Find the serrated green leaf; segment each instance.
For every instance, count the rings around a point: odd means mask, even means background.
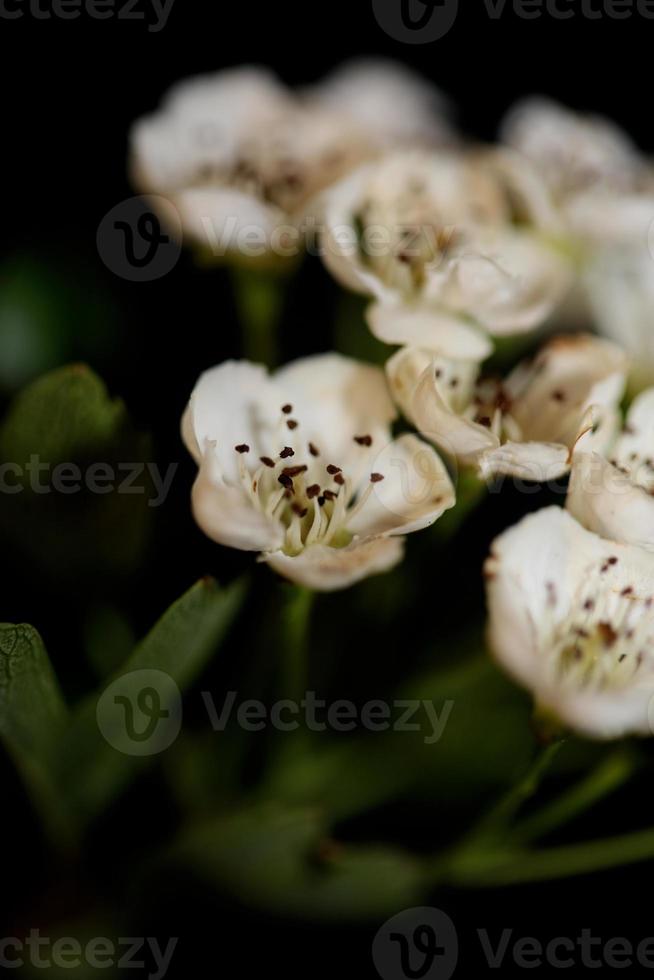
[[[52,779],[53,754],[66,726],[68,714],[57,680],[41,638],[31,626],[0,624],[0,737],[21,775],[36,807],[40,811],[48,830],[59,838],[66,835],[65,820],[61,807],[56,781]]]

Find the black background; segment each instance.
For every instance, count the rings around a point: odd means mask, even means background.
[[[126,176],[126,133],[131,121],[154,108],[167,87],[179,78],[244,62],[270,64],[289,84],[312,82],[346,57],[380,54],[403,60],[442,87],[458,108],[464,130],[490,140],[506,107],[523,94],[541,91],[573,106],[612,115],[647,150],[651,150],[651,57],[654,21],[640,19],[520,19],[508,8],[499,20],[490,20],[482,3],[463,2],[454,29],[436,44],[407,46],[393,41],[378,27],[369,1],[316,3],[240,3],[176,0],[167,25],[160,33],[149,32],[144,22],[78,20],[1,20],[3,208],[0,235],[5,254],[34,253],[63,276],[80,277],[118,311],[127,339],[123,353],[101,368],[111,389],[125,398],[138,423],[153,429],[160,459],[183,461],[188,479],[179,479],[166,517],[160,519],[155,553],[137,589],[143,627],[201,572],[214,570],[216,553],[191,524],[185,499],[193,476],[177,438],[178,419],[198,371],[237,350],[231,297],[223,281],[195,270],[186,255],[172,274],[151,284],[132,284],[114,277],[100,261],[94,244],[98,223],[115,204],[132,194]],[[161,882],[152,920],[132,925],[147,933],[184,936],[173,975],[241,977],[278,971],[287,976],[373,976],[369,952],[374,929],[310,929],[256,917],[173,882]],[[463,960],[483,975],[474,928],[515,929],[517,935],[576,937],[584,926],[607,938],[623,935],[636,942],[654,932],[649,893],[650,865],[583,880],[500,893],[440,894],[433,900],[453,916],[461,935]],[[0,876],[0,899],[13,922],[19,908],[21,922],[29,921],[29,900],[48,901],[39,894],[41,859],[24,802],[1,815],[3,862],[12,874]],[[297,354],[319,348],[330,305],[322,303],[322,276],[310,271],[290,311],[287,344]],[[2,618],[34,620],[54,649],[64,629],[61,597],[26,595],[24,579],[3,582]],[[489,509],[467,534],[483,533],[475,546],[481,558],[493,533],[506,523],[506,510]],[[652,823],[651,796],[619,797],[638,823]],[[2,799],[16,800],[18,791],[7,766],[2,768]],[[475,584],[451,615],[481,603]],[[113,835],[132,832],[131,820],[122,815]],[[148,785],[131,802],[148,811]],[[611,827],[611,813],[597,816],[599,826]],[[453,579],[465,578],[454,557]],[[242,567],[238,557],[232,559],[234,574]]]

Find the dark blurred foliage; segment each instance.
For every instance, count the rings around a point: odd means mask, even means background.
[[[2,408],[17,386],[62,363],[85,360],[126,404],[135,429],[151,434],[158,464],[180,463],[166,506],[156,511],[142,562],[111,575],[100,598],[121,611],[132,633],[140,635],[179,594],[205,572],[229,582],[251,566],[249,557],[217,549],[195,529],[187,503],[194,470],[179,440],[179,419],[199,371],[239,351],[238,326],[227,277],[195,266],[187,253],[164,279],[142,285],[118,279],[102,264],[95,247],[96,228],[107,211],[132,193],[126,175],[126,135],[130,121],[155,107],[166,88],[178,78],[243,62],[270,64],[288,83],[312,82],[344,58],[377,53],[406,62],[446,90],[466,132],[490,140],[505,109],[521,95],[540,91],[577,107],[613,116],[647,150],[652,150],[651,112],[642,105],[649,92],[653,22],[637,20],[520,20],[508,10],[499,21],[489,20],[481,3],[463,5],[451,34],[433,45],[408,47],[382,33],[368,3],[209,4],[198,0],[176,0],[168,25],[155,35],[139,22],[89,21],[2,21],[2,138],[5,173],[0,242],[0,317],[14,317],[14,356],[0,364]],[[251,912],[186,876],[170,874],[149,881],[145,902],[136,885],[128,903],[132,863],[142,849],[164,841],[179,824],[181,805],[168,793],[160,766],[137,784],[95,827],[83,868],[52,866],[17,777],[4,757],[0,765],[3,838],[2,920],[8,924],[48,923],[104,906],[132,934],[185,937],[171,976],[242,976],[279,966],[288,976],[374,976],[368,950],[376,927],[309,927]],[[402,676],[432,670],[437,656],[446,664],[450,640],[465,622],[471,647],[482,649],[483,597],[480,567],[493,536],[524,513],[552,501],[546,490],[527,496],[509,490],[487,498],[455,537],[430,556],[437,534],[409,542],[409,561],[389,577],[319,603],[311,668],[314,685],[332,697],[372,698],[389,694]],[[433,900],[456,919],[471,967],[477,967],[474,928],[512,928],[524,934],[576,936],[581,929],[638,940],[652,931],[649,913],[641,898],[652,870],[637,867],[586,880],[499,892],[437,894]],[[30,622],[43,634],[66,693],[77,694],[92,680],[84,651],[99,598],[88,589],[86,564],[76,589],[50,560],[40,565],[4,528],[0,620]],[[339,830],[347,840],[389,840],[424,851],[461,829],[462,814],[441,786],[431,792],[342,821]],[[337,295],[316,259],[305,262],[287,302],[282,343],[285,358],[329,347]],[[273,636],[263,659],[253,651],[253,626],[266,614],[274,619],[278,585],[266,569],[254,569],[252,611],[202,682],[213,691],[227,690],[244,668],[270,685],[277,653]],[[597,834],[652,822],[642,793],[624,793],[590,817]],[[245,755],[254,778],[266,751],[252,735]],[[70,555],[55,559],[69,572]],[[53,516],[61,533],[68,517]]]

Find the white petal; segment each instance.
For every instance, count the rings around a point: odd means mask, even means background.
[[[566,505],[568,510],[583,526],[605,538],[648,549],[654,551],[654,498],[641,487],[635,484],[599,454],[577,453],[574,458]]]
[[[604,250],[597,254],[586,272],[586,288],[595,321],[601,333],[620,344],[629,355],[631,362],[630,384],[642,388],[654,383],[654,299],[654,262],[645,241],[636,246],[625,247]]]
[[[457,260],[457,275],[461,309],[473,316],[494,335],[501,336],[525,332],[543,323],[563,299],[572,281],[571,267],[567,260],[550,246],[540,242],[532,233],[508,232],[489,237],[485,245],[475,242],[470,251]]]
[[[205,454],[192,491],[193,514],[200,528],[213,540],[225,546],[247,551],[266,551],[281,548],[284,542],[284,531],[279,522],[269,518],[256,509],[242,487],[229,486],[223,481],[220,464],[210,447]]]
[[[392,149],[403,144],[440,144],[451,141],[453,137],[446,117],[448,109],[444,98],[434,87],[399,63],[382,59],[364,59],[346,63],[309,91],[309,96],[324,105],[347,116],[373,138],[379,147]]]
[[[279,209],[265,204],[252,195],[227,187],[201,187],[184,189],[170,195],[170,203],[177,213],[186,237],[201,246],[218,259],[234,254],[246,261],[264,258],[274,244],[280,253],[287,255],[291,246],[283,243],[283,232],[287,229],[293,238],[292,226]],[[299,237],[295,237],[295,248],[299,248]],[[277,245],[275,234],[281,239]],[[161,215],[166,222],[166,212]]]
[[[532,364],[519,366],[507,379],[505,389],[512,402],[511,413],[519,425],[525,439],[546,442],[559,442],[571,448],[579,436],[581,422],[590,406],[598,406],[600,417],[607,416],[607,426],[611,423],[608,412],[618,404],[624,389],[626,359],[622,350],[617,346],[590,335],[559,336],[543,347]]]
[[[269,441],[263,438],[271,426],[280,416],[282,403],[278,392],[269,378],[265,367],[244,361],[228,361],[203,373],[197,383],[190,399],[190,411],[197,445],[204,454],[207,443],[214,443],[224,478],[235,484],[239,481],[238,455],[235,451],[235,445],[247,444],[251,447],[252,459],[271,452]]]
[[[397,303],[373,303],[368,309],[367,318],[371,331],[377,338],[385,343],[419,347],[434,350],[445,357],[480,361],[489,356],[493,348],[492,343],[478,330],[456,315],[424,305],[408,305]]]
[[[351,533],[365,537],[390,534],[405,534],[428,527],[455,503],[454,489],[446,467],[431,447],[413,435],[407,434],[387,445],[376,457],[373,464],[374,472],[384,476],[383,480],[374,484],[372,492],[365,505],[346,525]]]
[[[509,441],[500,447],[486,451],[479,457],[478,462],[481,475],[487,479],[500,475],[512,476],[518,479],[533,482],[546,482],[557,479],[567,473],[570,465],[570,454],[567,446],[554,443],[527,442],[517,443]]]
[[[388,571],[403,559],[404,539],[394,537],[352,542],[348,547],[338,549],[322,545],[312,545],[296,557],[290,557],[280,552],[264,555],[263,559],[280,574],[294,582],[314,590],[327,592],[346,588],[368,577]]]
[[[454,405],[446,397],[441,384],[430,365],[422,374],[414,392],[411,408],[411,415],[419,432],[446,452],[467,463],[476,461],[478,454],[499,447],[499,438],[488,428],[462,416]]]
[[[325,465],[332,463],[347,471],[350,463],[354,466],[368,454],[354,440],[356,436],[371,436],[373,440],[373,453],[379,452],[379,444],[387,441],[390,436],[390,423],[398,416],[382,369],[335,353],[328,353],[297,360],[275,373],[274,383],[282,398],[280,404],[289,403],[293,405],[293,415],[300,422],[294,436],[305,447],[310,440],[318,447]]]

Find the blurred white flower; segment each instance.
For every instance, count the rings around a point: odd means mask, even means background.
[[[161,196],[179,213],[184,234],[218,257],[262,260],[300,254],[306,228],[316,219],[318,194],[350,171],[357,165],[376,156],[388,140],[429,140],[431,88],[399,69],[385,71],[385,90],[370,91],[370,86],[379,84],[379,68],[353,65],[341,78],[332,78],[325,87],[317,86],[304,96],[288,90],[267,69],[242,67],[190,79],[172,88],[158,111],[134,123],[130,138],[133,179],[140,191]],[[434,98],[433,135],[437,139],[442,130],[438,101]],[[381,97],[385,102],[387,126],[373,106]]]
[[[570,280],[568,262],[533,226],[512,224],[514,200],[519,198],[523,214],[531,208],[532,178],[517,183],[515,160],[512,168],[495,166],[492,155],[477,156],[440,152],[405,151],[360,168],[325,194],[323,258],[335,277],[347,287],[374,297],[367,317],[372,332],[383,342],[418,345],[459,357],[484,358],[492,346],[480,328],[498,336],[522,332],[542,323],[564,294]],[[543,195],[534,194],[534,213],[543,214]]]
[[[644,550],[607,541],[581,527],[567,512],[553,506],[532,514],[495,540],[485,567],[490,624],[489,635],[492,654],[514,679],[533,693],[538,707],[556,715],[567,727],[593,738],[617,738],[629,734],[652,735],[654,684],[654,556]]]
[[[263,367],[246,362],[227,362],[200,376],[183,421],[183,436],[200,469],[193,491],[193,507],[196,520],[205,533],[218,543],[244,550],[261,552],[261,558],[287,578],[316,590],[344,588],[369,575],[388,570],[403,558],[403,535],[427,527],[454,504],[454,489],[443,463],[432,448],[411,434],[393,440],[389,426],[396,414],[381,370],[334,354],[324,354],[296,361],[269,376]]]
[[[654,551],[654,389],[649,389],[634,400],[628,413],[625,427],[611,449],[610,460],[597,453],[581,453],[574,458],[567,501],[568,510],[587,528],[606,538]]]
[[[646,237],[642,236],[638,242],[600,250],[589,263],[584,278],[586,292],[596,326],[603,335],[620,344],[627,352],[631,361],[630,386],[638,391],[654,383],[654,253],[650,252]]]
[[[328,75],[324,80],[305,92],[310,100],[348,118],[359,127],[383,150],[391,150],[401,146],[441,146],[455,142],[456,137],[449,123],[450,110],[446,100],[436,88],[399,63],[382,59],[362,59],[347,62]]]
[[[626,191],[634,187],[642,174],[643,164],[638,151],[630,139],[617,125],[600,116],[579,114],[546,98],[534,96],[520,101],[507,114],[501,126],[500,137],[502,141],[526,157],[541,173],[560,202],[565,202],[578,193],[587,192],[590,188],[615,191]]]
[[[443,358],[423,349],[407,348],[400,351],[387,362],[387,373],[394,398],[421,434],[466,465],[475,465],[484,479],[500,473],[539,482],[558,478],[568,471],[574,451],[597,449],[600,453],[611,444],[619,425],[618,406],[624,389],[626,359],[618,346],[588,335],[557,337],[544,346],[532,361],[521,364],[504,380],[479,378],[479,365],[474,361]]]

